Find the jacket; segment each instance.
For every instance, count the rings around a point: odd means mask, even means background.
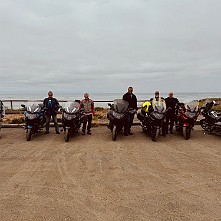
[[[87,99],[82,99],[84,100],[81,100],[80,104],[80,108],[83,108],[84,109],[84,113],[85,115],[89,115],[93,114],[94,116],[94,104],[93,100],[89,99],[85,100]]]
[[[137,106],[137,100],[136,96],[132,93],[133,94],[129,94],[128,92],[123,95],[123,100],[127,101],[129,104],[129,108],[132,108],[137,110],[138,109]]]
[[[56,98],[50,98],[52,99],[46,98],[45,98],[43,102],[44,109],[45,107],[46,109],[46,115],[56,115],[59,108],[59,104]]]
[[[178,102],[179,102],[177,98],[171,97],[173,98],[168,97],[165,99],[166,105],[167,110],[170,106],[171,110],[169,111],[172,113],[175,113],[175,109]]]

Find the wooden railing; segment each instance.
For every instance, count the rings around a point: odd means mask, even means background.
[[[7,109],[12,109],[13,111],[14,107],[13,103],[21,103],[19,104],[31,102],[36,103],[41,102],[39,103],[43,103],[43,100],[30,100],[24,99],[21,99],[17,100],[2,100],[3,103],[6,108],[7,106]],[[94,102],[96,106],[96,103],[107,103],[105,104],[110,103],[114,101],[111,100],[95,100]],[[72,100],[59,100],[59,103],[72,102],[74,101]],[[144,102],[147,100],[139,100],[138,103]],[[5,104],[9,104],[9,108],[7,105]]]

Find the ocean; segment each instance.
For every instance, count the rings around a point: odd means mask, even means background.
[[[35,103],[34,100],[43,100],[46,96],[47,98],[47,93],[43,92],[33,92],[29,93],[21,92],[0,92],[0,100],[28,100],[28,102],[18,101],[20,102],[13,102],[13,109],[17,109],[20,108],[23,103],[27,105],[29,105]],[[221,98],[221,92],[192,92],[190,93],[174,93],[174,97],[178,98],[180,102],[187,103],[193,100],[198,100],[206,98]],[[110,102],[115,99],[119,99],[123,97],[123,93],[90,93],[90,97],[95,103],[95,107],[100,107],[107,108],[108,106],[108,102]],[[55,92],[57,93],[54,93],[54,97],[61,101],[64,100],[70,102],[75,100],[79,100],[83,99],[83,94],[81,93],[59,92]],[[154,96],[154,93],[134,93],[137,97],[138,101],[142,101],[147,100]],[[10,102],[4,102],[4,106],[7,108],[11,107],[10,106]],[[161,93],[161,96],[166,98],[167,97],[167,93]],[[64,106],[68,103],[66,102],[60,102],[61,105]],[[142,102],[138,102],[138,106],[141,106]],[[106,102],[101,102],[101,101],[105,101]]]

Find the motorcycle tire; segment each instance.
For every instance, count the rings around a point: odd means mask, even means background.
[[[142,128],[143,133],[147,133],[147,130],[143,125]]]
[[[183,135],[186,140],[190,139],[191,131],[190,127],[183,127]]]
[[[69,129],[66,129],[64,133],[64,137],[66,143],[67,142],[69,141]]]
[[[206,123],[205,119],[201,119],[200,122],[201,127],[205,130],[206,128]]]
[[[153,142],[154,140],[154,143],[157,139],[159,135],[159,128],[153,127],[151,131],[151,138]]]
[[[112,140],[115,141],[117,137],[117,127],[115,126],[113,126],[112,133]]]
[[[29,127],[26,132],[26,140],[29,141],[31,140],[32,131]]]

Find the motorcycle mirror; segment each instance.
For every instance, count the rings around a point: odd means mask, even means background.
[[[80,105],[80,100],[75,100],[76,103],[77,101]]]
[[[25,108],[25,105],[23,104],[21,104],[21,107]]]
[[[107,103],[109,104],[107,105],[111,107],[111,103]]]

